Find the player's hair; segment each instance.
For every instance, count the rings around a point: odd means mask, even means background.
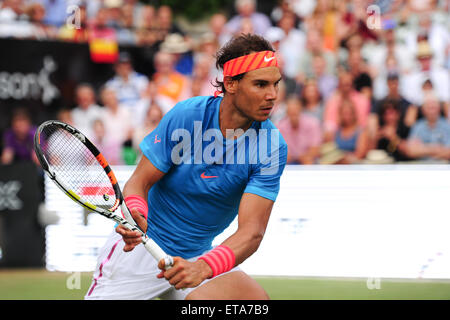
[[[223,70],[224,64],[228,61],[254,52],[267,51],[271,51],[275,52],[272,46],[267,40],[260,36],[253,34],[241,34],[241,35],[234,37],[230,40],[217,52],[216,57],[216,66],[219,70]],[[213,85],[224,93],[226,92],[223,82],[216,79]],[[234,80],[240,80],[244,77],[245,73],[242,73],[231,78]]]

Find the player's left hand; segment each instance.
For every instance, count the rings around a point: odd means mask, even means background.
[[[166,270],[164,269],[165,265],[164,259],[160,260],[158,266],[159,269],[162,270],[157,276],[159,278],[165,278],[172,285],[177,289],[188,288],[193,288],[197,286],[206,279],[212,275],[212,271],[208,264],[204,260],[199,260],[192,262],[186,260],[180,257],[173,257],[173,265],[170,269]]]

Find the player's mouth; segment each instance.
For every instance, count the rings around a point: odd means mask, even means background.
[[[271,112],[273,108],[273,104],[270,105],[262,108],[261,107],[261,111],[265,114],[270,114],[270,112]]]

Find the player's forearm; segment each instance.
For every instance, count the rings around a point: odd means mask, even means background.
[[[228,246],[233,252],[235,256],[235,265],[239,265],[243,262],[254,253],[257,251],[262,240],[264,235],[264,231],[252,230],[246,230],[242,229],[238,230],[234,234],[224,241],[222,244]]]

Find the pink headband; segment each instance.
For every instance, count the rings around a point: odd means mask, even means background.
[[[277,60],[273,51],[259,51],[261,52],[256,52],[243,56],[228,61],[224,64],[223,71],[223,76],[231,76],[231,77],[254,70],[274,66],[278,66]],[[218,90],[214,93],[216,98],[222,92]]]

